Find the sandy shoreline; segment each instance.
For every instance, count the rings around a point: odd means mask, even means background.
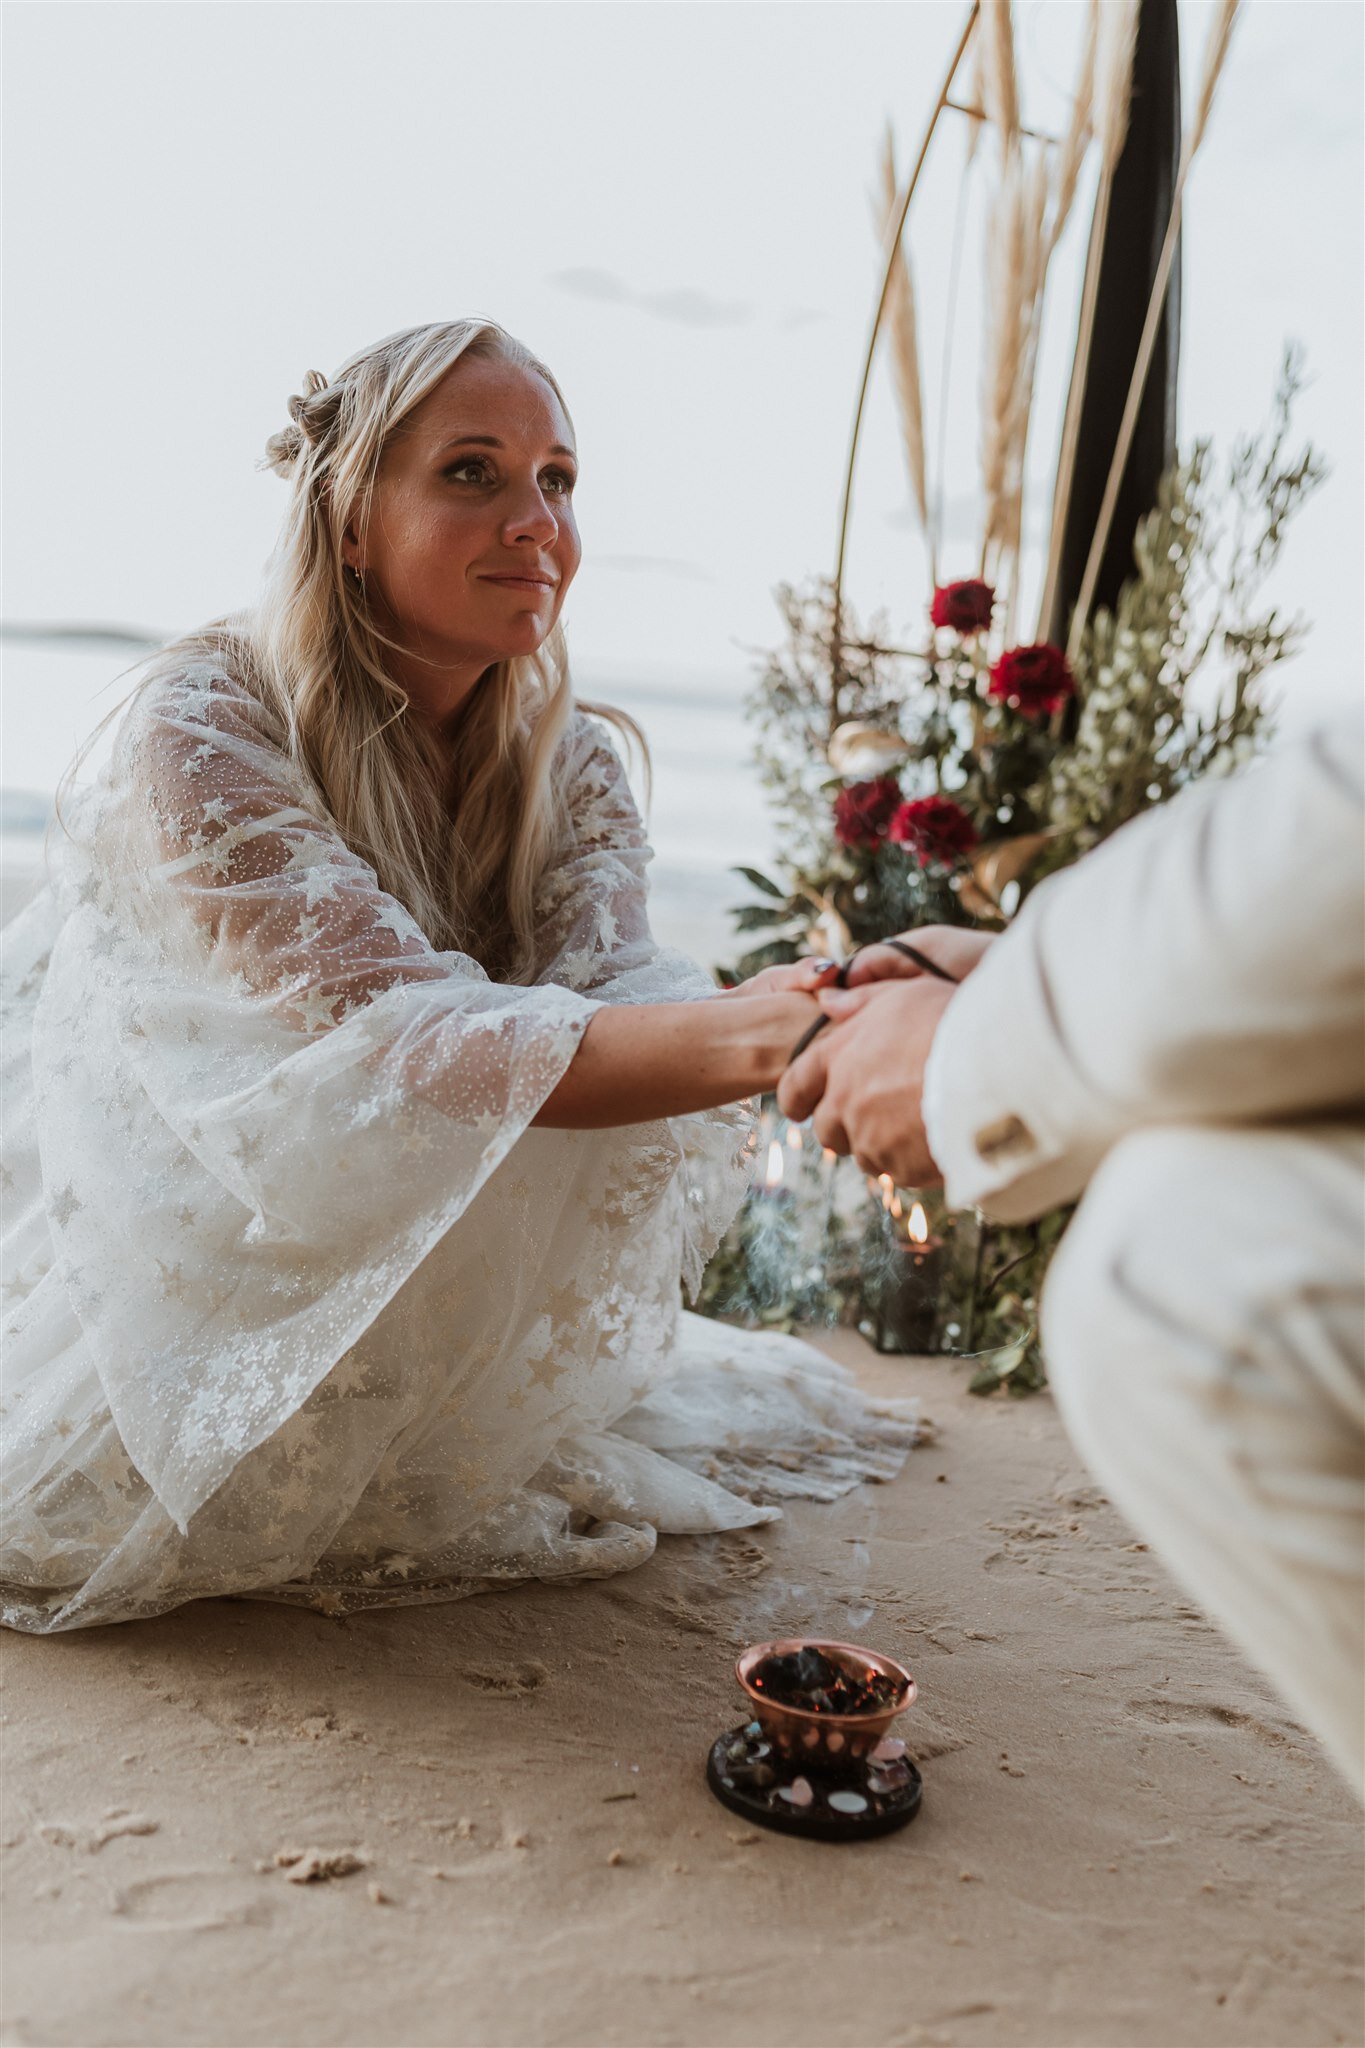
[[[158,1621],[46,1640],[6,1637],[2,2044],[519,2048],[845,2044],[1284,2048],[1361,2040],[1360,1816],[1313,1744],[1168,1581],[1077,1466],[1046,1398],[1016,1406],[972,1401],[946,1365],[880,1361],[837,1339],[881,1388],[920,1392],[942,1431],[897,1481],[751,1534],[669,1542],[643,1571],[576,1589],[531,1588],[448,1607],[329,1619],[257,1603],[201,1603]],[[842,1634],[852,1627],[916,1671],[922,1699],[904,1724],[926,1775],[924,1811],[905,1833],[851,1850],[756,1836],[709,1797],[701,1772],[711,1736],[742,1718],[729,1667],[743,1642],[790,1629]],[[330,1883],[292,1884],[274,1853],[313,1846],[359,1850],[367,1867]]]

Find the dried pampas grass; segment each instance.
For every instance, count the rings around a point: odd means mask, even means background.
[[[1067,128],[1058,142],[1025,157],[1027,131],[1020,123],[1011,13],[1007,4],[984,0],[980,35],[987,108],[1000,132],[1000,181],[987,224],[987,325],[983,403],[982,474],[984,500],[982,574],[990,568],[998,584],[1009,574],[1003,612],[1007,637],[1012,631],[1022,533],[1024,477],[1048,268],[1073,205],[1083,164],[1093,137],[1101,0],[1089,0],[1085,37]],[[1125,10],[1129,0],[1110,0]]]
[[[981,28],[979,14],[974,17],[969,33],[969,47],[971,58],[971,80],[968,97],[969,105],[963,110],[971,115],[964,161],[969,167],[976,154],[986,116],[984,110],[985,100]]]
[[[1240,7],[1240,0],[1223,0],[1206,46],[1196,109],[1182,148],[1182,170],[1202,144],[1218,82],[1225,63],[1233,29]]]
[[[1002,546],[1017,569],[1021,542],[1024,481],[1027,439],[1031,419],[1047,266],[1051,251],[1046,233],[1047,204],[1051,188],[1047,157],[1040,151],[1027,178],[1025,217],[1025,266],[1026,288],[1023,350],[1017,374],[1013,419],[1008,458],[1008,485]],[[1013,607],[1016,578],[1012,575],[1006,609],[1006,639],[1013,638]]]
[[[892,256],[887,312],[892,370],[902,427],[907,470],[922,528],[928,532],[929,521],[922,388],[915,289],[909,259],[899,237]],[[880,170],[880,190],[873,200],[874,219],[883,238],[889,238],[898,226],[898,185],[896,180],[894,134],[888,121]]]
[[[1081,171],[1094,134],[1093,122],[1096,61],[1100,16],[1100,0],[1089,0],[1086,37],[1073,96],[1071,114],[1054,169],[1052,202],[1047,237],[1049,259],[1056,247],[1071,212]]]
[[[1028,227],[1028,198],[1023,160],[1017,147],[1005,151],[986,224],[986,326],[983,373],[981,470],[984,508],[981,572],[983,577],[1006,540],[1011,451],[1015,437],[1015,411],[1027,329],[1027,304],[1032,267]]]
[[[1140,0],[1104,0],[1099,15],[1095,62],[1095,130],[1099,145],[1102,172],[1111,179],[1127,138]]]
[[[1222,0],[1205,51],[1194,115],[1184,136],[1171,213],[1156,270],[1116,444],[1074,613],[1068,643],[1068,653],[1074,660],[1088,618],[1147,379],[1154,354],[1179,235],[1184,193],[1191,166],[1206,132],[1213,101],[1226,59],[1241,0]]]
[[[1011,0],[982,0],[978,37],[980,68],[981,102],[988,120],[998,128],[1005,139],[1013,139],[1017,134],[1021,122]]]
[[[865,351],[845,469],[833,590],[832,666],[833,670],[830,705],[831,731],[841,722],[841,695],[844,666],[841,634],[842,600],[854,477],[875,347],[890,296],[893,264],[889,253]],[[899,242],[936,128],[949,101],[953,84],[978,18],[980,0],[970,0],[966,20],[953,52],[905,190],[899,200],[892,231]]]

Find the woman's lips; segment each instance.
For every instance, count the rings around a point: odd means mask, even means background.
[[[488,574],[481,579],[519,589],[527,589],[550,592],[556,587],[554,581],[547,578],[510,575]]]

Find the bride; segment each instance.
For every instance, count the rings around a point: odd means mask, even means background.
[[[728,995],[648,930],[643,832],[617,753],[571,692],[559,614],[579,561],[573,431],[554,378],[497,325],[471,320],[408,329],[353,357],[331,383],[312,372],[266,456],[291,493],[259,606],[163,649],[124,709],[110,766],[60,804],[46,887],[4,932],[4,1482],[0,1510],[0,1619],[40,1633],[149,1615],[202,1595],[251,1594],[339,1611],[380,1602],[450,1599],[515,1579],[598,1576],[641,1563],[662,1531],[726,1530],[772,1520],[781,1496],[829,1497],[898,1469],[914,1427],[795,1339],[745,1335],[680,1310],[743,1195],[750,1121],[739,1100],[772,1085],[815,1011],[821,964],[772,971]]]

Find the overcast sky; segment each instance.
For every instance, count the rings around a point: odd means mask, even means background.
[[[959,4],[650,4],[340,4],[46,3],[6,7],[5,612],[12,619],[117,619],[176,629],[249,601],[283,506],[283,485],[253,466],[304,375],[407,323],[482,311],[543,353],[565,386],[579,435],[585,564],[565,614],[580,676],[746,678],[748,648],[776,637],[772,586],[831,566],[843,455],[875,274],[867,190],[888,115],[908,156],[964,14]],[[1292,687],[1304,706],[1361,688],[1362,10],[1355,0],[1249,0],[1189,197],[1181,432],[1226,438],[1262,420],[1285,337],[1303,339],[1314,381],[1299,416],[1335,466],[1331,482],[1294,532],[1278,594],[1318,622]],[[878,380],[859,483],[848,587],[856,603],[922,621],[928,569],[911,526],[889,389]],[[929,411],[937,419],[948,266],[966,123],[954,121],[935,153],[912,220],[911,245],[923,303]],[[970,242],[949,389],[949,570],[970,574],[975,517],[977,246]],[[1078,0],[1041,0],[1019,7],[1026,117],[1042,126],[1058,115],[1084,15]],[[1053,275],[1034,467],[1047,476],[1074,313],[1083,205]],[[5,781],[35,785],[22,719],[12,722]],[[1187,75],[1199,60],[1211,8],[1182,7]],[[9,691],[29,694],[36,670],[12,658]]]

